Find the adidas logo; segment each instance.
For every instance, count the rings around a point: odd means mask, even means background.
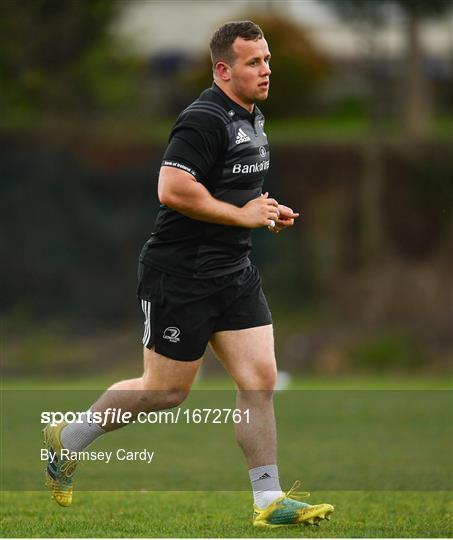
[[[262,480],[267,478],[271,478],[269,474],[268,473],[264,473],[258,480]]]
[[[249,136],[241,129],[243,128],[239,128],[238,132],[236,136],[235,143],[238,144],[239,144],[250,141],[251,140]]]

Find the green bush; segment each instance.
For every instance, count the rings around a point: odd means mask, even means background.
[[[423,366],[423,356],[413,343],[410,338],[402,333],[396,333],[390,332],[379,335],[374,335],[367,337],[363,337],[349,348],[348,355],[351,365],[355,369],[366,371],[382,372],[415,370]]]

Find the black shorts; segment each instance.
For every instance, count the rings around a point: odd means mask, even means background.
[[[176,360],[192,361],[202,357],[212,334],[219,331],[244,329],[271,324],[272,320],[268,305],[261,287],[261,279],[257,269],[251,265],[237,272],[215,278],[203,279],[182,278],[162,272],[140,262],[138,273],[138,284],[137,295],[145,316],[145,325],[143,343],[149,349],[154,347],[157,353]]]

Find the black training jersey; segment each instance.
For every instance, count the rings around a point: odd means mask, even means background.
[[[252,114],[228,98],[214,83],[211,88],[204,91],[199,98],[180,114],[171,132],[168,146],[161,165],[179,168],[190,173],[207,188],[213,197],[240,207],[261,194],[263,182],[270,163],[268,143],[264,128],[264,117],[256,105]],[[161,204],[156,220],[154,231],[144,246],[140,258],[142,262],[168,273],[191,277],[214,277],[234,272],[250,265],[249,255],[251,247],[251,229],[208,223],[189,218]]]

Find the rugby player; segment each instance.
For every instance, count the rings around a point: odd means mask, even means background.
[[[144,344],[144,371],[142,377],[118,382],[108,389],[89,410],[102,413],[110,407],[130,411],[133,419],[140,411],[153,411],[178,406],[188,395],[208,343],[238,387],[237,407],[250,410],[250,423],[236,423],[236,437],[247,462],[254,500],[253,525],[267,527],[317,523],[330,516],[334,508],[329,504],[310,505],[300,501],[294,487],[286,493],[282,491],[278,474],[276,432],[272,395],[277,373],[271,316],[262,288],[258,270],[249,262],[252,229],[266,227],[275,234],[291,226],[299,215],[261,190],[271,161],[263,114],[255,103],[267,100],[270,83],[270,51],[261,29],[251,21],[226,23],[214,33],[210,43],[214,83],[182,112],[174,125],[163,159],[158,182],[158,196],[161,204],[153,232],[140,254],[138,296],[145,317]],[[82,423],[61,424],[44,428],[46,445],[59,455],[62,448],[80,452],[103,433],[119,428],[124,424],[112,422],[102,427],[86,418]],[[58,504],[68,506],[72,503],[73,477],[77,462],[60,457],[48,462],[47,484]]]

